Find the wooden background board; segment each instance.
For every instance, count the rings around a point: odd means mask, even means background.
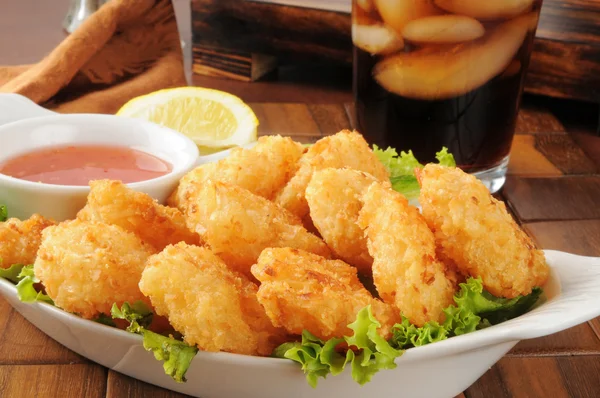
[[[276,56],[283,62],[296,61],[320,61],[351,64],[352,60],[352,45],[350,35],[350,19],[349,14],[237,0],[192,0],[192,24],[195,73],[219,75],[218,70],[225,71],[221,75],[235,78],[236,73],[248,80],[246,69],[254,52]],[[525,88],[526,92],[562,98],[570,98],[600,103],[600,0],[544,0],[534,49]],[[233,51],[239,57],[245,54],[245,59],[240,65],[240,60],[228,56]],[[213,54],[207,54],[207,47]]]

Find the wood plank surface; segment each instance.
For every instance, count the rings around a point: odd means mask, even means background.
[[[510,161],[508,167],[508,175],[531,176],[543,176],[547,177],[554,176],[561,176],[563,173],[536,148],[535,144],[536,138],[532,135],[515,135],[512,145],[510,155]]]
[[[589,323],[584,323],[577,326],[555,334],[539,338],[521,341],[509,352],[508,356],[547,356],[570,355],[596,355],[600,356],[600,339],[592,327]]]
[[[155,398],[179,398],[190,397],[187,395],[178,393],[168,390],[146,383],[111,370],[108,370],[108,375],[106,393],[106,398],[120,398],[124,397],[131,398],[146,398],[150,397]]]
[[[319,127],[320,131],[323,135],[330,135],[344,129],[351,129],[352,127],[347,115],[345,108],[342,104],[324,104],[320,105],[316,104],[308,104],[307,106],[313,118]]]
[[[24,365],[0,366],[0,396],[8,398],[30,397],[41,398],[51,398],[56,397],[73,398],[77,397],[84,398],[101,398],[106,396],[106,387],[107,373],[106,369],[98,365],[88,364],[72,364],[70,365]]]
[[[0,297],[0,365],[9,364],[26,364],[30,365],[43,364],[61,364],[90,363],[86,359],[69,350],[46,335],[30,323],[12,308],[7,301]]]
[[[597,172],[598,168],[595,163],[591,160],[583,150],[574,140],[570,135],[543,134],[535,136],[535,147],[541,153],[553,164],[565,174],[593,174]]]
[[[540,247],[546,249],[564,251],[579,255],[588,256],[600,256],[600,219],[593,219],[590,220],[550,221],[528,223],[524,225],[525,230],[532,236]]]
[[[321,130],[307,107],[301,104],[278,104],[271,103],[267,104],[250,104],[259,121],[258,135],[264,135],[277,134],[285,136],[290,136],[299,141],[304,143],[313,142],[322,137]]]
[[[557,358],[516,358],[504,357],[489,371],[465,392],[466,398],[501,398],[524,397],[544,397],[563,398],[572,397],[571,393],[578,390],[570,390],[568,385],[561,372]]]
[[[516,134],[565,134],[566,132],[565,128],[554,114],[543,106],[532,104],[525,102],[523,106],[519,110],[516,127]]]
[[[269,54],[290,59],[299,59],[306,61],[327,59],[347,63],[352,62],[350,30],[350,18],[348,14],[312,9],[269,4],[258,2],[231,0],[192,0],[192,26],[195,44]]]
[[[528,178],[513,176],[509,176],[503,189],[503,194],[517,215],[519,219],[525,222],[548,220],[595,219],[600,218],[600,176],[571,176],[559,178]]]

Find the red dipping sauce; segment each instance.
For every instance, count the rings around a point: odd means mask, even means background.
[[[94,145],[78,145],[47,148],[27,153],[0,163],[0,173],[16,178],[29,181],[58,185],[87,186],[91,180],[108,179],[119,180],[125,183],[139,182],[159,177],[168,174],[172,169],[172,165],[161,159],[147,153],[126,147]]]

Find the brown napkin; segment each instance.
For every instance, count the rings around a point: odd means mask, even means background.
[[[38,64],[30,65],[0,67],[0,92],[21,94],[54,111],[66,113],[114,113],[131,98],[164,88],[186,86],[180,39],[171,0],[111,0],[91,16],[75,31]]]

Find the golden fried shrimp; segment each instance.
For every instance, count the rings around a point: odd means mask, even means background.
[[[505,205],[491,196],[487,188],[473,176],[458,169],[431,164],[426,166],[419,174],[421,189],[419,200],[422,206],[423,214],[435,236],[443,256],[452,260],[463,274],[481,278],[486,289],[493,295],[508,298],[529,294],[535,286],[543,286],[549,275],[549,269],[542,251],[537,250],[531,239],[517,225],[507,211]]]
[[[137,235],[144,241],[152,245],[159,251],[169,244],[174,244],[182,241],[192,244],[201,243],[198,235],[188,229],[184,216],[178,209],[162,206],[147,194],[134,191],[119,181],[106,180],[90,181],[91,190],[87,199],[87,204],[77,215],[78,219],[85,221],[96,221],[119,226]]]
[[[284,331],[273,326],[257,300],[257,286],[241,275],[229,269],[225,263],[208,249],[183,243],[167,247],[164,251],[149,258],[138,287],[149,297],[157,314],[166,316],[174,328],[182,333],[186,342],[206,351],[223,351],[251,355],[270,355],[275,346],[281,343],[284,336]]]
[[[256,265],[252,266],[252,273],[261,283],[258,290],[258,300],[275,326],[282,326],[291,334],[301,334],[304,329],[322,339],[351,335],[352,331],[346,326],[355,321],[358,312],[370,304],[374,316],[382,326],[379,332],[384,336],[389,337],[392,325],[400,321],[400,312],[395,308],[372,297],[358,279],[356,269],[340,260],[329,260],[317,255],[300,250],[288,248],[269,248],[262,252]]]
[[[79,220],[71,220],[43,230],[42,241],[34,267],[34,272],[44,285],[48,294],[58,307],[91,320],[101,313],[109,314],[113,303],[120,306],[125,302],[133,303],[140,300],[149,304],[149,300],[141,293],[138,284],[147,258],[154,253],[154,249],[134,234],[114,225],[87,222]]]
[[[193,170],[183,177],[178,187],[169,198],[168,204],[179,209],[185,213],[188,205],[197,191],[201,188],[204,182],[210,179],[240,186],[264,198],[271,199],[277,191],[281,189],[294,174],[298,166],[298,162],[304,151],[304,147],[300,144],[287,137],[275,136],[266,136],[258,139],[257,143],[252,149],[234,148],[227,157],[217,162],[202,165]]]
[[[404,196],[381,184],[375,182],[366,191],[362,199],[364,204],[359,216],[358,224],[366,230],[369,251],[374,259],[372,268],[374,283],[381,298],[386,302],[394,305],[415,325],[422,326],[429,321],[443,321],[443,309],[452,304],[455,286],[447,277],[445,265],[436,258],[435,238],[418,210],[410,205]]]
[[[197,194],[196,201],[191,205],[188,214],[188,225],[193,226],[209,245],[215,254],[219,256],[233,269],[251,278],[250,268],[256,261],[262,250],[268,247],[289,247],[298,248],[326,256],[331,255],[327,245],[318,237],[306,231],[299,220],[291,214],[268,200],[237,186],[220,182],[206,181]]]
[[[41,241],[42,231],[46,228],[56,224],[53,220],[46,219],[39,214],[35,214],[28,219],[23,221],[13,218],[0,223],[0,268],[8,268],[15,264],[19,264],[28,265],[34,263]]]
[[[379,181],[389,181],[389,174],[384,166],[377,158],[360,133],[344,130],[336,134],[323,138],[310,147],[300,160],[298,171],[281,191],[275,196],[275,202],[302,219],[310,211],[305,198],[305,190],[314,172],[326,168],[350,168],[371,174]]]
[[[306,197],[310,210],[310,216],[314,224],[325,241],[337,257],[358,268],[359,272],[370,275],[373,259],[368,253],[366,237],[363,229],[357,225],[359,212],[362,207],[361,197],[363,193],[372,183],[377,181],[374,177],[366,173],[350,169],[338,169],[328,168],[314,173],[306,189]]]

